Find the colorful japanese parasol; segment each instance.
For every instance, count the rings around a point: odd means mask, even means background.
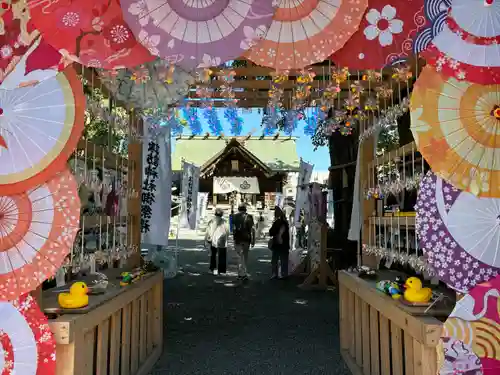
[[[420,246],[423,250],[428,262],[434,270],[438,278],[453,288],[461,292],[467,291],[478,284],[489,280],[499,275],[500,269],[500,199],[488,198],[479,198],[469,193],[460,191],[431,172],[428,172],[421,182],[416,207],[417,232]]]
[[[447,17],[442,29],[434,38],[431,44],[423,54],[427,62],[445,75],[470,82],[484,84],[500,84],[500,53],[498,53],[498,44],[500,40],[500,25],[497,21],[500,13],[500,2],[495,0],[453,0]]]
[[[157,59],[153,62],[147,63],[132,69],[123,69],[116,71],[99,71],[104,83],[113,94],[116,99],[122,101],[135,108],[164,108],[180,100],[188,94],[190,85],[194,84],[194,77],[179,67],[175,67],[160,59]]]
[[[245,56],[256,64],[273,68],[277,70],[296,69],[301,69],[309,65],[323,61],[335,52],[342,48],[358,29],[364,13],[368,5],[368,0],[351,1],[347,0],[281,0],[272,23],[260,42],[248,51]]]
[[[24,87],[8,90],[0,89],[0,193],[5,194],[14,194],[22,192],[43,183],[59,171],[64,169],[67,161],[75,149],[83,131],[85,99],[81,83],[76,73],[72,67],[68,67],[53,78],[47,79],[34,86]]]
[[[4,89],[13,88],[38,82],[56,75],[58,70],[64,69],[69,63],[59,52],[45,42],[37,30],[33,28],[30,22],[30,15],[27,5],[26,0],[20,0],[11,4],[10,2],[3,2],[0,11],[0,87]]]
[[[158,56],[173,64],[178,65],[189,71],[198,68],[217,66],[228,61],[239,57],[255,43],[265,32],[271,23],[275,8],[272,0],[121,0],[125,19],[140,42],[153,54]]]
[[[466,374],[474,375],[478,374],[491,375],[500,373],[500,276],[488,282],[483,283],[475,287],[458,302],[443,327],[442,342],[443,351],[439,375]],[[460,370],[463,372],[453,372],[453,370]]]
[[[15,195],[0,195],[0,300],[12,300],[35,289],[46,279],[53,276],[59,268],[70,251],[79,227],[80,207],[77,182],[68,170],[59,173],[47,182],[26,192]]]
[[[427,20],[427,25],[423,28],[419,30],[413,42],[413,50],[415,54],[420,53],[427,49],[436,35],[443,30],[443,29],[452,0],[424,0],[424,7],[425,17]]]
[[[426,66],[415,83],[411,101],[411,129],[420,151],[435,172],[461,190],[466,190],[483,197],[500,197],[500,142],[499,138],[500,114],[500,87],[496,85],[480,85],[458,80],[452,77],[448,78],[438,73],[431,67]]]
[[[413,39],[418,31],[422,29],[427,23],[424,13],[424,0],[412,0],[403,2],[398,0],[369,0],[367,11],[358,30],[341,49],[336,52],[331,58],[338,66],[361,70],[366,69],[380,69],[384,67],[409,58],[413,53]]]
[[[119,0],[93,0],[85,1],[61,0],[48,2],[44,0],[32,0],[29,2],[31,15],[31,20],[45,39],[49,43],[67,57],[86,66],[110,69],[125,67],[133,67],[154,59],[147,49],[138,43],[128,26],[124,20]]]
[[[43,375],[56,374],[56,343],[46,318],[34,299],[29,295],[25,295],[17,299],[7,302],[0,302],[0,313],[2,317],[0,325],[0,374],[7,375],[21,374],[26,375]]]

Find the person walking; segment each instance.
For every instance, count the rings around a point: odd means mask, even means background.
[[[271,262],[272,270],[272,279],[278,278],[278,263],[280,263],[281,273],[280,279],[286,279],[288,276],[288,269],[290,245],[290,230],[288,221],[284,212],[279,207],[275,207],[275,219],[270,229],[269,234],[271,238],[269,247],[272,252],[272,258]]]
[[[250,247],[254,248],[255,242],[255,232],[253,216],[247,213],[247,209],[245,204],[239,204],[238,211],[233,217],[233,232],[234,247],[238,257],[238,279],[247,280],[249,275],[248,272],[248,256]]]
[[[206,233],[205,238],[206,243],[210,246],[210,270],[214,275],[226,273],[227,259],[227,243],[229,234],[229,230],[225,219],[223,219],[223,210],[218,207],[215,211],[215,217],[209,222]]]

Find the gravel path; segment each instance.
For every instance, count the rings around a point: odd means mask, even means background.
[[[208,274],[208,257],[206,252],[202,251],[200,241],[181,241],[184,248],[180,254],[180,264],[185,273],[165,283],[165,347],[163,355],[152,374],[201,375],[294,375],[311,374],[346,375],[350,374],[342,360],[339,351],[338,326],[338,296],[336,292],[302,291],[296,287],[297,281],[268,281],[270,254],[263,242],[251,251],[249,271],[252,275],[252,280],[245,285],[237,284],[235,276],[217,277]],[[235,271],[235,260],[229,256],[229,271]]]

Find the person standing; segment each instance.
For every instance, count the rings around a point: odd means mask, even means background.
[[[223,218],[223,210],[218,207],[215,211],[215,217],[209,222],[206,233],[205,238],[206,243],[210,246],[210,250],[211,254],[210,259],[210,270],[214,275],[226,273],[227,259],[227,243],[229,234],[229,230],[226,222]]]
[[[233,237],[235,250],[238,256],[238,279],[248,280],[248,256],[250,247],[254,247],[255,243],[255,231],[253,217],[247,213],[247,209],[245,204],[239,204],[238,211],[233,217]]]
[[[272,252],[272,258],[271,262],[272,270],[272,279],[278,278],[278,263],[280,263],[281,269],[281,275],[280,279],[286,279],[288,276],[288,269],[290,245],[290,231],[288,221],[284,212],[279,207],[275,207],[275,220],[270,228],[269,235],[273,238],[270,242],[270,249]]]

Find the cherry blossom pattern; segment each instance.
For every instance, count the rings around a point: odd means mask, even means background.
[[[140,43],[146,47],[151,53],[160,57],[167,62],[177,65],[188,71],[209,66],[217,65],[240,56],[247,50],[254,45],[259,36],[265,32],[271,23],[275,8],[274,2],[267,0],[223,0],[219,1],[205,0],[121,0],[125,19]]]
[[[445,220],[441,215],[439,210],[440,206],[447,215],[461,194],[470,194],[457,189],[431,172],[428,172],[421,181],[416,208],[416,229],[420,246],[423,250],[428,262],[440,280],[459,292],[466,292],[474,286],[498,276],[499,269],[488,265],[476,259],[460,246],[447,228]],[[438,186],[442,186],[439,192]]]
[[[119,0],[94,0],[83,2],[53,2],[46,4],[42,1],[34,1],[31,10],[32,21],[48,42],[60,51],[69,59],[87,66],[109,69],[131,67],[153,60],[154,56],[136,40],[134,35],[124,20]]]
[[[68,170],[58,174],[47,182],[25,193],[14,195],[0,195],[0,260],[0,301],[12,300],[35,289],[44,281],[55,274],[70,250],[79,227],[80,207],[77,182]]]
[[[32,374],[37,375],[41,375],[54,374],[56,367],[56,343],[48,323],[47,319],[33,298],[28,293],[14,300],[0,302],[0,314],[3,316],[0,324],[0,353],[3,353],[3,358],[0,359],[0,364],[3,364],[3,368],[0,368],[0,375]]]
[[[362,20],[359,29],[349,40],[344,47],[330,57],[338,66],[347,66],[352,69],[362,70],[369,69],[380,69],[399,62],[413,56],[413,41],[416,34],[428,24],[425,17],[423,0],[412,0],[405,2],[394,0],[370,0],[368,10]]]

